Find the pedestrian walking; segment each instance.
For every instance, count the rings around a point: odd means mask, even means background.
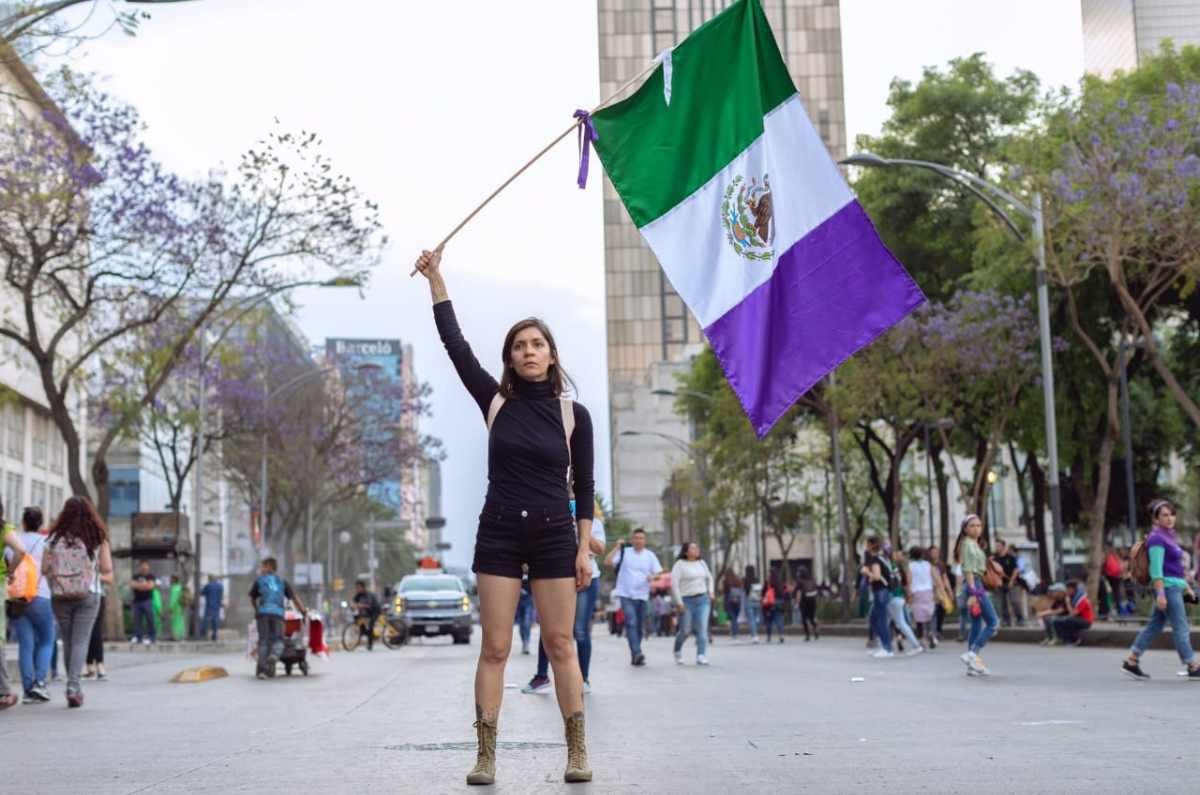
[[[591,586],[592,568],[588,541],[594,514],[593,441],[591,416],[583,405],[567,398],[569,382],[549,327],[534,317],[518,322],[507,332],[501,352],[503,372],[499,382],[480,365],[460,330],[440,268],[441,250],[421,253],[416,266],[429,282],[438,331],[457,373],[486,420],[489,433],[488,490],[477,533],[473,569],[477,575],[483,641],[475,681],[477,762],[467,777],[467,784],[494,784],[496,737],[504,684],[504,671],[512,643],[511,623],[519,598],[523,564],[527,566],[533,598],[541,621],[541,638],[550,659],[567,745],[567,763],[563,778],[569,783],[592,779],[587,757],[581,674],[572,636],[578,592]],[[574,522],[569,509],[569,500],[576,499],[577,513]]]
[[[773,629],[777,630],[778,642],[784,643],[784,627],[783,598],[784,588],[777,572],[773,572],[763,593],[761,601],[764,621],[766,626],[766,640],[768,644],[771,642]]]
[[[1019,582],[1020,569],[1015,551],[1004,539],[996,538],[996,554],[994,558],[1003,571],[1003,582],[997,590],[997,594],[1001,608],[1001,620],[1004,626],[1012,626],[1014,622],[1018,626],[1023,626],[1025,620],[1022,601],[1022,594]]]
[[[26,604],[21,614],[13,623],[19,649],[19,667],[25,704],[44,703],[50,701],[47,683],[50,663],[56,639],[56,627],[51,604],[51,595],[48,582],[40,573],[47,536],[42,509],[32,506],[24,508],[21,524],[23,532],[19,533],[19,540],[32,560],[37,581],[35,597]]]
[[[521,654],[530,655],[531,634],[534,610],[532,593],[528,576],[522,576],[521,592],[519,597],[514,620],[517,625],[522,647]],[[547,676],[544,689],[549,689],[549,680]],[[539,692],[534,690],[528,692]]]
[[[886,559],[880,539],[873,535],[866,538],[866,551],[860,573],[867,579],[867,586],[871,593],[871,605],[869,617],[870,633],[877,641],[879,648],[872,652],[873,657],[882,659],[894,657],[888,609],[891,598],[892,582],[893,576],[890,564]]]
[[[911,599],[911,581],[903,551],[898,548],[889,552],[894,574],[892,581],[891,598],[888,605],[888,614],[891,623],[909,644],[910,648],[905,653],[910,656],[922,653],[924,649],[908,621],[906,611]]]
[[[0,501],[0,583],[4,583],[6,587],[12,580],[13,574],[20,565],[26,554],[25,549],[15,528],[5,520],[3,503]],[[7,664],[5,658],[5,648],[7,641],[7,603],[5,609],[0,611],[0,710],[6,709],[18,703],[18,697],[11,691],[8,679]]]
[[[103,681],[107,679],[107,675],[104,665],[104,632],[103,628],[107,598],[106,594],[102,592],[96,620],[93,623],[92,631],[89,638],[86,660],[86,668],[83,678]]]
[[[573,634],[583,682],[583,691],[585,695],[591,692],[590,678],[590,666],[592,650],[592,630],[594,613],[599,596],[600,570],[595,556],[605,552],[606,542],[602,508],[597,500],[594,506],[594,514],[589,542],[589,554],[592,560],[592,579],[589,587],[577,593]],[[537,670],[529,683],[521,691],[527,694],[548,692],[550,688],[549,671],[549,659],[544,645],[539,639]]]
[[[625,620],[624,629],[631,656],[631,664],[640,667],[646,663],[641,644],[650,591],[650,583],[663,569],[654,552],[646,548],[646,536],[644,528],[636,528],[628,545],[621,539],[606,558],[606,565],[619,567],[614,592],[620,599]]]
[[[734,571],[730,570],[724,574],[722,585],[725,611],[730,623],[731,640],[736,641],[738,637],[739,620],[745,598],[745,592],[742,581]]]
[[[132,615],[133,633],[132,644],[152,645],[157,639],[153,602],[154,595],[157,590],[157,578],[152,574],[149,562],[143,559],[138,565],[137,573],[131,578],[130,587],[133,593],[131,611]]]
[[[201,592],[204,602],[204,610],[201,628],[201,637],[208,637],[213,642],[217,641],[221,617],[224,587],[220,579],[215,575],[209,575],[208,580]]]
[[[953,608],[954,603],[953,599],[954,589],[950,581],[949,572],[946,562],[943,558],[939,547],[935,545],[929,547],[927,555],[933,571],[937,599],[935,607],[935,626],[933,636],[936,642],[941,642],[943,635],[943,630],[945,617]]]
[[[1190,629],[1184,601],[1196,601],[1196,595],[1187,581],[1183,552],[1176,530],[1177,515],[1174,505],[1167,500],[1157,499],[1149,506],[1154,526],[1144,543],[1149,561],[1149,577],[1154,596],[1154,610],[1148,623],[1136,638],[1128,656],[1122,665],[1122,671],[1130,677],[1141,680],[1151,678],[1140,667],[1140,658],[1169,623],[1177,655],[1186,667],[1186,677],[1200,682],[1200,666],[1190,642]]]
[[[186,615],[185,594],[183,586],[178,575],[172,575],[170,579],[170,586],[168,600],[169,619],[171,626],[171,636],[174,641],[182,641],[186,636],[186,629],[187,619]]]
[[[49,581],[53,611],[62,637],[67,682],[66,699],[69,707],[77,708],[83,706],[83,694],[80,682],[94,623],[97,619],[104,585],[114,581],[108,530],[87,498],[72,496],[66,500],[62,510],[50,530],[42,563],[42,572]]]
[[[301,613],[306,612],[302,602],[294,592],[288,581],[277,575],[277,560],[270,556],[261,561],[259,574],[248,594],[255,611],[258,640],[256,659],[256,679],[274,677],[277,663],[283,652],[283,635],[286,600],[290,599]]]
[[[750,630],[752,643],[758,644],[758,628],[763,619],[762,601],[763,593],[763,587],[757,576],[755,566],[747,565],[745,569],[744,586],[746,594],[744,605],[745,616]]]
[[[813,639],[820,639],[819,626],[817,620],[817,605],[819,594],[819,587],[807,568],[800,568],[796,591],[799,601],[799,609],[804,629],[806,642],[810,640],[810,630]]]
[[[979,653],[994,634],[998,625],[996,613],[983,579],[988,567],[987,557],[977,542],[982,533],[982,523],[978,515],[968,514],[963,520],[954,548],[954,559],[962,566],[964,605],[972,620],[967,642],[968,648],[961,658],[967,666],[968,675],[985,676],[991,674]]]
[[[910,587],[911,609],[918,639],[928,644],[929,648],[935,648],[937,644],[936,634],[932,624],[941,594],[939,575],[929,561],[925,559],[925,550],[915,545],[909,552],[908,572],[910,579]]]
[[[679,621],[674,643],[674,659],[677,664],[683,664],[682,651],[688,635],[695,635],[697,649],[696,664],[700,666],[708,666],[707,653],[709,619],[715,587],[714,578],[706,563],[701,557],[700,546],[694,542],[686,541],[681,546],[679,557],[673,565],[671,572],[671,595]]]

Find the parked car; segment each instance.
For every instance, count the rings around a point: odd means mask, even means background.
[[[461,579],[451,574],[419,572],[405,577],[397,585],[392,607],[394,614],[402,620],[407,628],[410,636],[422,636],[451,635],[455,644],[468,644],[473,631],[472,604]]]

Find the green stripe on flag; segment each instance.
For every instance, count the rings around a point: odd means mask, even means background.
[[[758,0],[741,0],[700,27],[674,49],[671,103],[666,105],[661,64],[632,96],[593,115],[598,138],[595,145],[608,174],[638,228],[647,225],[696,191],[763,133],[763,117],[796,92]]]

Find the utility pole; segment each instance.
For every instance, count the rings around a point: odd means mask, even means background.
[[[850,615],[850,560],[848,552],[849,521],[845,497],[845,490],[839,438],[839,424],[835,406],[830,400],[831,443],[841,536],[842,572],[841,596],[843,620],[848,620]],[[835,386],[835,375],[831,372],[829,376],[830,387]]]

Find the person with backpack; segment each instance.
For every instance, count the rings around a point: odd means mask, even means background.
[[[301,613],[306,612],[304,606],[287,581],[277,575],[277,560],[269,556],[260,563],[260,573],[248,594],[255,609],[258,639],[256,679],[274,677],[277,663],[283,652],[283,635],[286,600],[290,599]]]
[[[674,641],[674,659],[677,664],[683,665],[682,651],[688,635],[695,635],[697,649],[696,664],[703,667],[709,664],[707,659],[708,629],[712,603],[715,595],[715,580],[705,561],[701,557],[699,545],[686,540],[681,546],[679,556],[671,569],[671,596],[676,612],[680,618]]]
[[[51,594],[51,604],[62,638],[67,680],[66,699],[69,707],[76,708],[83,706],[83,694],[80,681],[94,624],[98,617],[104,585],[113,582],[113,570],[108,530],[92,505],[85,497],[73,496],[66,500],[62,510],[49,532],[42,564],[42,574],[47,578]]]
[[[1183,551],[1176,532],[1176,508],[1167,500],[1157,499],[1149,506],[1154,526],[1144,541],[1136,545],[1131,556],[1134,580],[1151,585],[1154,593],[1154,609],[1149,622],[1138,635],[1122,665],[1122,672],[1138,681],[1151,678],[1141,668],[1140,659],[1169,622],[1173,640],[1177,654],[1186,667],[1186,676],[1193,681],[1200,681],[1200,665],[1190,643],[1190,629],[1184,601],[1196,601],[1196,595],[1188,583]]]
[[[9,585],[13,582],[16,571],[21,565],[26,556],[25,549],[15,529],[4,518],[3,505],[0,501],[0,582]],[[7,637],[7,615],[9,611],[9,604],[6,599],[5,609],[0,612],[0,710],[6,709],[18,703],[18,697],[11,692],[8,680],[7,666],[4,649]]]
[[[51,657],[57,636],[48,581],[40,573],[47,536],[43,523],[44,517],[40,507],[25,507],[22,516],[22,532],[19,537],[30,559],[22,565],[28,573],[23,579],[27,590],[20,597],[25,604],[20,616],[14,622],[14,629],[17,636],[19,651],[19,665],[24,695],[24,704],[44,703],[50,701],[47,684]],[[33,579],[33,596],[28,595],[28,582]]]
[[[866,580],[871,594],[871,605],[869,615],[870,634],[878,641],[879,648],[870,654],[876,658],[885,659],[894,657],[888,609],[891,597],[893,574],[890,566],[883,553],[882,544],[878,536],[872,535],[866,539],[866,548],[862,566],[860,572]]]
[[[613,593],[620,598],[625,621],[625,632],[631,658],[631,665],[637,667],[644,666],[646,661],[642,649],[642,637],[649,634],[644,629],[650,592],[650,583],[663,569],[655,553],[646,547],[646,534],[644,528],[635,528],[628,545],[622,538],[609,554],[605,562],[616,569],[616,583]]]
[[[533,317],[516,322],[507,332],[500,352],[503,369],[499,380],[482,367],[462,333],[440,268],[442,250],[422,251],[415,268],[428,280],[437,330],[457,373],[481,412],[488,428],[488,489],[477,530],[473,566],[477,578],[483,639],[475,679],[477,762],[467,776],[468,785],[494,784],[496,737],[504,686],[504,673],[512,643],[512,621],[519,598],[523,565],[527,567],[541,628],[541,638],[551,662],[567,748],[563,778],[568,783],[590,781],[583,703],[583,681],[573,637],[578,593],[591,587],[593,569],[589,542],[594,514],[594,466],[592,420],[585,406],[568,396],[573,383],[564,371],[552,333],[545,323]],[[570,500],[576,500],[576,516],[571,516]]]
[[[968,676],[988,676],[990,672],[979,653],[995,633],[999,622],[985,583],[985,577],[988,573],[990,562],[978,542],[982,532],[982,521],[976,514],[968,514],[963,520],[954,547],[954,560],[962,566],[963,576],[963,593],[965,609],[970,616],[971,626],[967,641],[968,648],[961,658],[966,665]]]

